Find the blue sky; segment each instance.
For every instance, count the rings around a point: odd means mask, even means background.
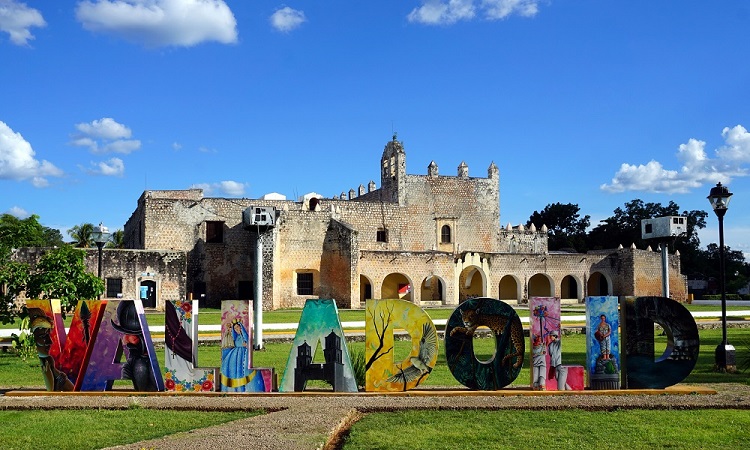
[[[726,244],[750,254],[750,57],[750,3],[743,1],[463,0],[299,1],[286,3],[262,0],[98,0],[65,2],[0,0],[0,212],[39,215],[43,224],[65,230],[76,224],[102,221],[112,229],[122,228],[144,189],[182,189],[202,185],[210,196],[255,198],[276,191],[292,199],[312,191],[331,197],[374,179],[379,186],[379,158],[394,130],[405,144],[408,174],[424,174],[433,159],[443,175],[455,175],[458,164],[467,162],[470,176],[486,177],[491,161],[499,166],[501,178],[501,225],[524,223],[533,211],[555,202],[575,203],[596,223],[633,198],[667,204],[672,199],[683,209],[708,209],[707,191],[720,180],[735,193],[725,220]],[[704,245],[718,240],[717,221],[712,212],[700,239]]]

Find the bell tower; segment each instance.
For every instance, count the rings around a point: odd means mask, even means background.
[[[402,204],[405,198],[406,164],[406,157],[402,142],[397,141],[397,134],[394,132],[392,140],[387,143],[384,149],[381,161],[381,188],[383,193],[382,200],[384,201]]]

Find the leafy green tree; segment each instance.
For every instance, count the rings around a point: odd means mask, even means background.
[[[32,215],[25,219],[21,219],[9,214],[2,214],[0,217],[0,248],[4,248],[6,251],[13,248],[28,247],[41,247],[49,245],[53,229],[42,226],[38,221],[38,216]]]
[[[733,250],[729,246],[725,246],[725,269],[726,293],[736,293],[747,285],[750,280],[750,265],[746,262],[743,251]],[[703,278],[708,279],[712,278],[718,280],[720,277],[720,257],[719,246],[714,243],[708,244],[706,251],[701,249],[699,258],[700,264],[696,266],[693,275]]]
[[[93,240],[94,225],[90,223],[85,223],[74,226],[68,230],[68,234],[73,238],[73,246],[80,248],[84,248],[93,247],[95,244]]]
[[[580,217],[580,209],[578,205],[569,203],[567,204],[555,203],[549,204],[540,212],[536,210],[530,217],[526,224],[527,227],[533,223],[538,230],[543,225],[547,225],[549,237],[548,244],[550,250],[558,250],[566,248],[570,248],[580,251],[586,251],[586,230],[590,224],[590,215]]]
[[[86,252],[66,245],[46,252],[40,259],[33,272],[29,277],[26,290],[26,297],[33,298],[60,299],[64,311],[72,311],[79,300],[95,299],[104,292],[104,282],[94,274],[88,272],[85,263]]]
[[[640,198],[625,203],[624,208],[615,208],[613,216],[603,220],[588,233],[588,249],[608,249],[615,248],[620,245],[627,246],[634,244],[639,248],[643,248],[653,243],[644,241],[641,237],[641,220],[666,216],[685,216],[687,220],[686,229],[686,236],[677,239],[670,245],[681,253],[682,272],[688,274],[693,272],[701,257],[700,250],[700,241],[697,233],[699,229],[705,228],[707,212],[700,210],[683,211],[680,215],[680,207],[672,200],[665,206],[660,203],[644,203]]]
[[[34,215],[21,219],[9,214],[1,214],[0,219],[0,322],[9,323],[21,313],[19,309],[15,307],[15,300],[19,294],[25,290],[29,275],[29,269],[28,265],[11,260],[13,249],[24,247],[47,247],[63,245],[62,236],[58,230],[41,225],[38,220],[38,216]]]
[[[115,248],[120,249],[125,248],[124,241],[124,230],[117,230],[110,234],[109,243],[108,241],[106,245],[107,248]]]

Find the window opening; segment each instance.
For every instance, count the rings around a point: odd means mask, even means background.
[[[297,273],[297,295],[314,295],[313,284],[313,273]]]
[[[216,221],[206,221],[206,243],[223,243],[224,226],[224,222]]]
[[[106,278],[106,298],[117,298],[118,294],[122,294],[122,278]]]
[[[441,229],[441,243],[451,243],[451,229],[449,225],[443,225]]]

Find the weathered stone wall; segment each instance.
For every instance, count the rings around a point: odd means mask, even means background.
[[[122,298],[131,299],[139,298],[139,288],[142,281],[153,281],[156,285],[156,309],[163,310],[165,302],[180,299],[186,298],[186,280],[187,254],[182,251],[157,251],[112,249],[104,248],[102,252],[102,279],[122,279]],[[43,254],[50,250],[49,248],[21,248],[16,253],[13,259],[30,264],[33,269]],[[82,249],[86,253],[85,262],[87,271],[94,274],[98,274],[98,249]],[[106,292],[101,298],[106,297]]]
[[[499,172],[493,162],[487,170],[487,178],[469,178],[469,167],[462,163],[455,176],[441,176],[434,161],[428,167],[427,175],[406,175],[406,156],[402,144],[394,139],[386,144],[380,163],[381,189],[371,183],[332,199],[319,198],[296,201],[204,198],[201,190],[175,191],[145,191],[124,230],[128,247],[187,251],[187,293],[204,288],[210,305],[224,299],[238,298],[239,283],[253,281],[257,231],[261,231],[262,252],[263,304],[266,309],[302,306],[308,297],[335,298],[341,307],[359,307],[366,294],[360,277],[370,281],[372,298],[381,298],[383,291],[392,296],[396,285],[407,283],[413,288],[408,296],[414,302],[428,301],[454,305],[479,291],[482,295],[523,300],[536,293],[582,299],[591,290],[600,290],[600,280],[606,280],[607,292],[616,295],[655,295],[661,292],[659,253],[627,249],[581,254],[548,253],[546,230],[500,227]],[[271,206],[277,209],[277,224],[270,230],[247,230],[242,223],[242,211],[251,206]],[[684,278],[679,273],[679,257],[669,257],[673,298],[685,298]],[[297,273],[312,273],[314,289],[312,295],[297,295]],[[223,240],[218,243],[206,243],[208,222],[223,222]],[[445,225],[450,228],[450,241],[444,242],[440,232]],[[378,231],[387,230],[387,240],[378,241]]]

